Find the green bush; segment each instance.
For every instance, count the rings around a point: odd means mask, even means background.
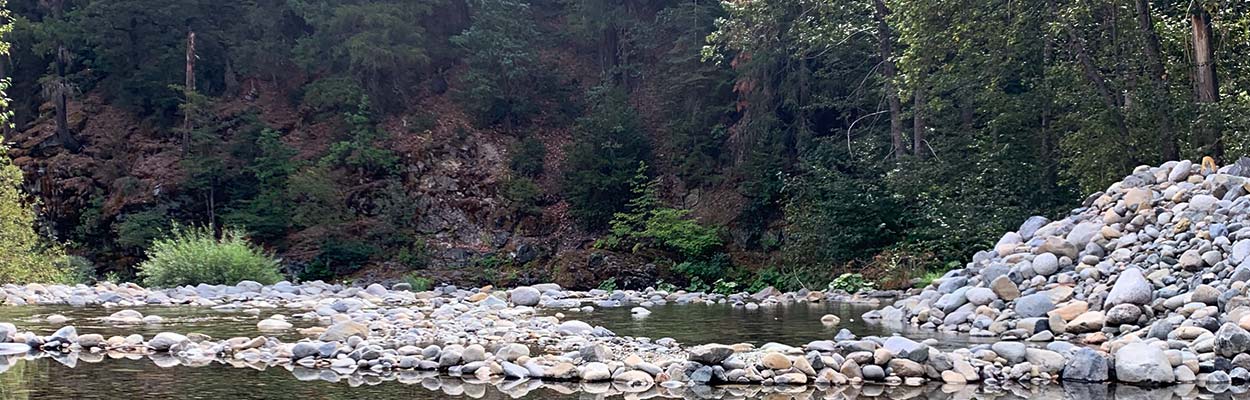
[[[361,97],[366,95],[365,91],[352,79],[344,77],[331,77],[317,80],[305,86],[301,104],[316,114],[330,114],[349,111],[355,106]]]
[[[727,254],[721,253],[711,257],[684,261],[674,266],[674,270],[689,279],[697,279],[707,282],[714,282],[725,277],[727,271],[730,265],[730,261]]]
[[[381,252],[377,246],[361,240],[351,239],[329,238],[322,243],[319,256],[315,257],[307,268],[300,276],[300,280],[321,280],[326,281],[356,272],[371,260],[373,256]]]
[[[542,189],[530,179],[525,177],[514,177],[507,180],[503,183],[503,196],[508,202],[508,207],[512,212],[522,216],[529,215],[542,215],[542,209],[539,204],[542,196]]]
[[[634,197],[628,202],[628,211],[614,214],[612,221],[610,234],[603,238],[597,245],[604,248],[647,247],[659,248],[678,253],[684,260],[705,259],[713,255],[723,244],[720,238],[720,229],[716,227],[705,227],[689,217],[690,210],[661,207],[657,195],[660,181],[647,179],[647,164],[640,162],[635,176],[631,184]]]
[[[510,162],[510,168],[514,171],[524,176],[531,177],[535,177],[542,174],[544,170],[544,161],[546,150],[542,142],[536,138],[532,137],[528,137],[523,140],[513,147]]]
[[[563,190],[570,207],[570,214],[586,227],[592,229],[600,229],[612,219],[614,214],[625,210],[631,194],[631,182],[640,161],[644,161],[650,157],[650,148],[643,131],[643,126],[623,91],[597,87],[590,95],[592,106],[587,116],[580,119],[575,129],[575,140],[567,150],[564,167]]]
[[[411,269],[420,269],[428,266],[431,258],[430,251],[425,241],[418,239],[412,243],[401,248],[397,254],[395,260],[407,267]]]
[[[201,284],[232,284],[245,280],[257,281],[263,284],[272,284],[282,279],[279,269],[279,261],[247,241],[242,230],[231,228],[224,229],[219,239],[210,229],[197,227],[175,227],[167,237],[155,240],[147,253],[148,259],[139,265],[139,274],[146,285],[156,287],[168,287]]]
[[[829,283],[828,288],[831,290],[838,290],[854,294],[862,291],[871,290],[875,287],[874,283],[864,278],[863,275],[856,273],[844,273]]]
[[[413,292],[422,292],[432,290],[434,282],[430,279],[416,274],[415,272],[404,275],[403,280],[410,285]]]
[[[0,283],[59,282],[68,279],[64,271],[56,266],[54,261],[65,257],[61,248],[44,240],[34,229],[36,216],[33,208],[24,201],[25,195],[21,189],[23,178],[22,172],[10,162],[4,147],[0,145]]]
[[[168,230],[170,223],[166,207],[157,207],[148,210],[122,215],[112,226],[113,230],[116,235],[116,243],[120,246],[127,248],[142,249],[146,247],[154,240],[160,237],[163,231]]]
[[[618,285],[615,276],[603,281],[598,285],[598,289],[601,290],[610,292],[616,290]]]

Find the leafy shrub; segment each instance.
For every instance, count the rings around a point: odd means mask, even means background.
[[[417,240],[411,244],[400,249],[396,255],[396,261],[411,269],[418,269],[428,267],[431,257],[430,251],[424,240]]]
[[[156,287],[168,287],[201,284],[233,284],[243,280],[251,280],[266,284],[272,284],[282,279],[279,269],[279,261],[247,241],[242,230],[231,228],[224,229],[220,238],[216,237],[211,229],[199,227],[176,227],[166,236],[154,241],[147,253],[148,259],[139,265],[139,274],[146,285]]]
[[[871,290],[875,287],[874,283],[864,278],[863,275],[856,273],[844,273],[829,283],[828,288],[831,290],[838,290],[850,293],[857,293],[862,291]]]
[[[705,282],[713,282],[722,278],[726,275],[730,262],[727,254],[721,253],[705,259],[689,260],[675,265],[673,269],[684,276],[689,279],[699,279]]]
[[[650,148],[644,136],[641,123],[622,91],[605,88],[598,88],[591,93],[592,106],[588,115],[580,119],[575,129],[575,140],[566,152],[567,159],[564,166],[563,189],[566,199],[569,203],[571,215],[588,228],[599,229],[610,221],[615,213],[624,211],[631,196],[631,182],[639,162],[650,157]]]
[[[527,137],[517,144],[512,150],[510,162],[510,168],[515,172],[528,177],[535,177],[541,175],[544,170],[544,161],[546,150],[542,142],[533,137]]]
[[[747,286],[746,291],[752,293],[757,293],[771,286],[784,290],[786,289],[785,281],[785,277],[783,273],[775,267],[768,267],[756,271],[750,285]]]
[[[606,280],[601,282],[598,286],[599,290],[607,291],[611,292],[617,290],[617,282],[615,277],[611,277]]]
[[[381,251],[371,243],[353,239],[330,238],[323,242],[320,248],[320,254],[314,258],[308,267],[299,277],[303,280],[320,280],[327,281],[339,276],[347,275],[355,272],[368,263],[373,256]]]
[[[654,288],[659,291],[662,291],[670,293],[674,292],[678,290],[677,286],[667,282],[660,280],[655,283]]]
[[[35,213],[33,208],[24,201],[24,194],[21,189],[23,179],[22,172],[11,163],[4,148],[0,145],[0,283],[57,282],[66,280],[66,274],[54,264],[54,260],[62,258],[64,253],[61,248],[44,240],[35,231]]]
[[[633,196],[628,205],[628,211],[614,214],[611,224],[611,231],[598,245],[605,248],[642,247],[656,247],[676,252],[684,259],[706,258],[722,245],[719,228],[713,227],[704,227],[695,220],[688,218],[689,210],[661,207],[657,195],[659,180],[648,180],[646,173],[647,165],[640,161],[636,174],[631,183]]]
[[[352,79],[344,77],[330,77],[317,80],[305,86],[302,104],[317,114],[337,113],[351,110],[358,100],[367,93]]]
[[[412,291],[417,292],[422,292],[432,290],[434,282],[430,279],[416,274],[417,273],[408,273],[402,279],[411,286]]]
[[[166,207],[155,208],[121,216],[113,225],[113,230],[116,236],[116,243],[120,246],[127,248],[141,249],[146,247],[154,240],[162,236],[162,232],[168,230],[170,226],[170,220],[168,216]]]
[[[63,278],[60,281],[67,283],[90,283],[96,280],[95,264],[88,259],[83,257],[72,255],[66,255],[55,261],[56,268],[62,271]]]
[[[508,202],[508,207],[514,213],[522,216],[529,215],[539,215],[543,212],[539,204],[542,196],[542,190],[531,179],[524,177],[514,177],[507,180],[503,183],[503,196]]]
[[[363,176],[381,177],[395,173],[399,168],[399,157],[391,150],[385,147],[384,143],[388,136],[387,132],[377,127],[374,122],[368,97],[360,97],[356,111],[345,113],[345,120],[350,128],[350,136],[344,140],[331,144],[328,153],[320,159],[323,164],[331,166],[339,166],[351,168]]]
[[[718,279],[718,280],[714,282],[712,292],[718,294],[726,295],[730,295],[738,292],[738,283],[734,281],[722,279]]]

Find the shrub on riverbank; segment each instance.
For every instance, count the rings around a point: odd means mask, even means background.
[[[282,279],[277,260],[247,241],[242,230],[230,228],[224,229],[219,239],[209,228],[176,228],[167,236],[155,241],[147,253],[149,259],[141,264],[139,274],[147,286],[166,287],[204,283],[209,284],[234,284],[243,280],[250,280],[270,285]]]
[[[42,239],[34,229],[36,216],[33,208],[25,200],[25,195],[21,189],[23,178],[21,170],[12,164],[4,148],[0,146],[0,283],[57,282],[67,281],[66,274],[56,266],[57,261],[65,259],[63,249]]]

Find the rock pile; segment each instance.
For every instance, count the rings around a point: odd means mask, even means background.
[[[1130,176],[1093,195],[1067,217],[1052,222],[1042,217],[1030,217],[1017,231],[1006,233],[992,249],[978,252],[965,268],[951,271],[925,290],[863,317],[869,320],[996,337],[1006,341],[1053,342],[1048,347],[1061,353],[1062,379],[1162,383],[1202,381],[1250,382],[1250,297],[1247,292],[1250,268],[1250,180],[1228,167],[1208,172],[1188,160],[1136,168]],[[1013,352],[1006,360],[1036,366],[1035,360]],[[1068,342],[1098,347],[1072,347]],[[1009,342],[996,343],[995,351]]]

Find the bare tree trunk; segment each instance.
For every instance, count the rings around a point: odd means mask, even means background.
[[[1193,28],[1193,41],[1195,50],[1196,66],[1196,97],[1198,102],[1205,103],[1214,103],[1219,101],[1218,85],[1215,66],[1212,38],[1211,15],[1203,9],[1190,16]]]
[[[926,140],[926,134],[927,128],[925,118],[925,111],[927,102],[924,89],[921,83],[918,83],[914,91],[913,118],[913,155],[920,159],[925,159],[928,154],[928,146]]]
[[[54,84],[53,91],[56,115],[56,136],[61,145],[72,152],[78,152],[80,145],[69,130],[67,112],[68,114],[68,98],[71,88],[66,78],[66,70],[69,59],[68,50],[63,46],[58,46],[56,57],[57,80]]]
[[[1215,48],[1211,41],[1211,14],[1199,5],[1190,15],[1189,19],[1194,28],[1194,59],[1195,63],[1194,80],[1194,95],[1199,104],[1214,104],[1220,101],[1220,88],[1218,79],[1215,74]],[[1199,129],[1202,149],[1217,160],[1224,158],[1224,145],[1220,138],[1220,130],[1217,124],[1206,124]]]
[[[1160,132],[1162,144],[1162,155],[1165,160],[1179,160],[1179,150],[1171,114],[1172,110],[1166,82],[1166,71],[1160,48],[1160,41],[1154,26],[1149,0],[1136,0],[1137,21],[1144,40],[1144,48],[1151,76],[1150,76],[1156,95],[1160,97],[1160,103],[1163,107],[1158,114],[1160,118]]]
[[[1213,104],[1219,102],[1219,95],[1212,37],[1211,14],[1206,10],[1198,6],[1191,12],[1190,16],[1192,27],[1196,69],[1195,74],[1195,89],[1196,101],[1201,104]],[[1204,149],[1217,159],[1222,159],[1223,151],[1219,129],[1213,124],[1208,124],[1200,129],[1202,133],[1201,138]]]
[[[892,148],[892,155],[895,160],[899,159],[901,155],[907,151],[903,142],[902,132],[903,128],[901,103],[895,81],[897,74],[896,67],[892,60],[892,35],[886,17],[890,12],[883,0],[874,0],[875,10],[874,15],[878,25],[878,44],[880,56],[882,60],[882,69],[885,83],[884,88],[889,105],[890,119],[890,129]]]
[[[184,113],[184,120],[182,144],[183,146],[183,153],[187,154],[190,144],[190,138],[192,126],[192,111],[190,106],[191,96],[195,91],[195,87],[196,83],[194,70],[195,66],[195,35],[194,31],[189,30],[187,38],[185,82],[184,89],[188,106]]]

